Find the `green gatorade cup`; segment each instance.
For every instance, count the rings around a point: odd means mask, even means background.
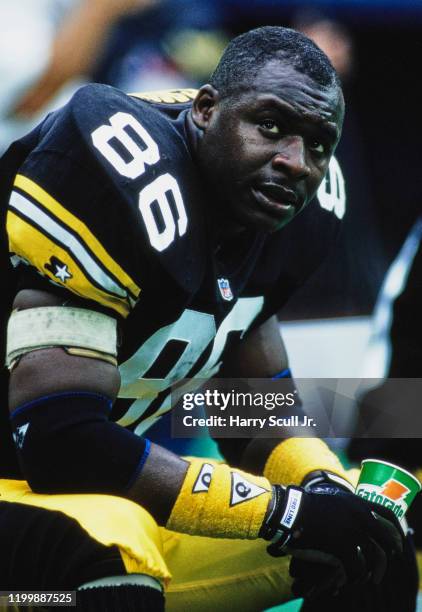
[[[393,511],[399,521],[403,519],[407,510],[422,487],[420,482],[409,472],[395,465],[381,460],[373,459],[367,459],[362,461],[362,467],[355,493],[366,500],[382,505]]]

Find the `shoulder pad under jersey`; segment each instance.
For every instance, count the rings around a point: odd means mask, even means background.
[[[201,190],[183,131],[171,119],[149,104],[129,96],[111,87],[100,85],[89,85],[79,90],[67,105],[47,118],[39,131],[39,140],[17,173],[10,202],[7,226],[11,250],[17,259],[27,262],[52,281],[87,299],[94,300],[126,317],[142,291],[157,282],[157,275],[169,276],[186,291],[193,292],[200,282],[203,262],[201,245],[202,217],[198,208],[201,202]]]

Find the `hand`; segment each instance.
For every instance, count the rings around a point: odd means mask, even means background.
[[[415,546],[420,552],[422,548],[422,493],[419,493],[414,500],[411,505],[406,514],[406,518],[410,528],[413,530],[413,538]]]
[[[384,612],[414,612],[417,607],[417,600],[419,580],[415,553],[410,534],[405,539],[403,553],[395,555],[389,564],[386,572],[381,582],[377,585],[371,582],[357,586],[351,584],[344,587],[335,595],[321,588],[330,573],[330,567],[295,559],[291,560],[290,571],[296,576],[294,594],[299,597],[306,597],[300,612],[340,612],[372,612],[380,610]]]
[[[390,560],[403,549],[403,533],[393,513],[381,506],[368,502],[337,486],[320,484],[314,487],[308,492],[298,487],[275,487],[274,505],[263,529],[263,537],[274,540],[267,551],[274,556],[292,554],[292,571],[295,575],[294,588],[302,593],[316,588],[331,592],[337,591],[347,584],[363,584],[369,581],[379,585],[385,573]],[[319,569],[317,579],[314,571],[312,580],[303,568],[309,568],[310,564],[318,564]]]

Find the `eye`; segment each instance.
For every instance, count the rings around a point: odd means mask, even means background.
[[[320,155],[324,154],[326,150],[326,148],[324,144],[316,140],[313,140],[309,142],[309,148],[314,152]]]
[[[266,118],[268,119],[265,119],[261,120],[259,124],[261,128],[263,128],[265,131],[270,132],[273,134],[277,134],[281,133],[279,127],[276,122],[272,119]]]

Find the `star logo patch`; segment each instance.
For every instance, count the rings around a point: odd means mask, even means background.
[[[52,256],[49,261],[44,267],[52,273],[54,277],[61,281],[62,283],[66,283],[68,279],[72,278],[72,274],[71,274],[67,265],[56,257]]]
[[[62,265],[64,266],[60,266],[56,265],[56,270],[54,274],[55,277],[59,279],[63,282],[66,283],[66,281],[70,278],[72,278],[72,275],[70,273],[66,264]]]

